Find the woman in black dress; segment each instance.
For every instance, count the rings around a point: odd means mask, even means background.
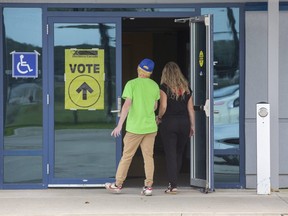
[[[185,147],[188,142],[190,137],[194,134],[195,128],[195,118],[193,101],[192,92],[187,81],[183,75],[178,65],[174,62],[168,62],[164,67],[162,72],[160,90],[160,101],[159,112],[157,118],[157,122],[159,125],[159,130],[162,141],[163,142],[166,160],[166,165],[169,185],[165,193],[170,193],[174,194],[177,193],[177,180],[182,164],[182,160]]]

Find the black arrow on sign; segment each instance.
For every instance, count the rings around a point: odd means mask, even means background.
[[[82,98],[83,100],[87,100],[87,92],[88,90],[90,94],[91,93],[93,92],[93,89],[85,82],[76,90],[78,94],[79,93],[82,91],[83,91]]]

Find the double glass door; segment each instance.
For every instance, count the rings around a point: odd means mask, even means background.
[[[75,186],[88,186],[103,185],[105,181],[112,180],[115,176],[116,167],[121,155],[121,142],[121,138],[117,139],[109,135],[116,124],[117,116],[113,111],[119,110],[121,103],[117,99],[121,94],[121,68],[115,66],[121,66],[121,52],[121,36],[121,24],[118,19],[106,18],[108,19],[78,17],[74,20],[67,17],[50,17],[48,21],[48,89],[47,100],[48,112],[46,116],[48,120],[48,162],[47,166],[48,186],[52,187]],[[194,93],[194,102],[196,110],[196,133],[191,143],[191,185],[204,188],[208,190],[213,188],[213,115],[211,115],[213,109],[212,84],[213,65],[211,66],[212,53],[211,44],[211,16],[200,16],[179,21],[189,21],[190,31],[191,56],[190,60],[191,68],[191,87]]]
[[[111,131],[115,127],[117,116],[110,111],[117,109],[116,97],[118,97],[117,92],[121,91],[121,81],[116,66],[119,61],[116,57],[117,47],[119,42],[117,37],[119,29],[118,21],[113,19],[83,18],[74,19],[63,17],[50,17],[48,21],[48,86],[47,101],[48,111],[47,116],[49,124],[48,131],[48,146],[49,150],[47,169],[49,187],[66,186],[93,186],[101,185],[106,181],[114,178],[117,164],[121,150],[121,145],[117,145],[115,138],[110,136]]]

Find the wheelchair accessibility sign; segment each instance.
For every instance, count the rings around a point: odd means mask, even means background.
[[[37,51],[31,52],[16,52],[14,51],[10,54],[12,54],[12,77],[17,78],[38,78],[38,55],[40,55]]]

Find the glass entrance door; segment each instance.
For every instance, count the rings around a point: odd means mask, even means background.
[[[195,134],[191,141],[191,175],[190,182],[191,186],[202,187],[206,193],[214,188],[213,179],[213,62],[213,52],[211,44],[212,42],[212,18],[209,14],[204,16],[194,17],[186,19],[177,19],[176,22],[189,22],[190,30],[190,48],[191,56],[190,60],[191,68],[191,87],[193,91],[195,115]]]
[[[192,143],[191,154],[191,185],[204,188],[206,193],[207,192],[214,189],[213,172],[213,144],[214,140],[213,135],[213,65],[212,34],[212,17],[208,15],[206,16],[201,16],[190,20],[191,50],[191,70],[192,74],[191,79],[194,95],[195,114],[196,132]]]
[[[49,69],[49,92],[47,95],[47,103],[49,107],[49,162],[47,170],[49,177],[49,187],[64,186],[94,186],[101,185],[111,178],[114,178],[117,163],[119,159],[117,156],[121,150],[121,144],[116,145],[116,140],[109,135],[116,124],[117,116],[110,111],[117,109],[116,97],[116,93],[121,91],[121,77],[119,77],[122,71],[117,71],[115,62],[120,60],[116,58],[116,48],[120,43],[117,37],[119,29],[118,21],[114,19],[88,18],[83,18],[79,17],[76,19],[62,17],[58,18],[53,17],[48,19]]]

